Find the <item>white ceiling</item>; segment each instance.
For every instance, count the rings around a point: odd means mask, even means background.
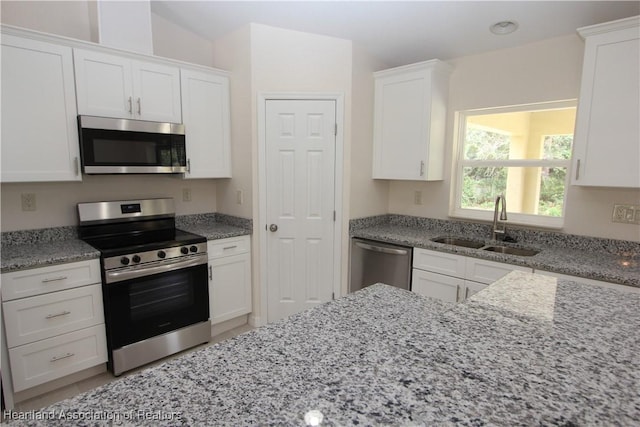
[[[539,40],[575,33],[576,28],[640,14],[640,2],[635,1],[333,1],[168,1],[152,0],[151,7],[153,12],[212,41],[251,22],[352,40],[391,67],[435,58],[446,59],[515,46]],[[510,35],[497,36],[489,32],[489,26],[502,20],[513,20],[519,24],[519,30]]]

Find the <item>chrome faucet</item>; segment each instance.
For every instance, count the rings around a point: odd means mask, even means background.
[[[494,213],[493,223],[492,230],[492,240],[498,240],[498,235],[500,235],[504,238],[506,231],[506,227],[503,222],[501,228],[499,228],[498,215],[499,205],[502,200],[502,208],[500,214],[499,221],[507,221],[506,204],[506,200],[504,195],[498,195],[495,200]]]

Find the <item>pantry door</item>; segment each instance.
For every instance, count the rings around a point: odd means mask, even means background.
[[[310,100],[306,99],[278,100],[268,99],[265,108],[266,204],[267,251],[266,255],[268,311],[267,320],[271,322],[325,302],[332,299],[334,276],[335,186],[336,127],[336,100]]]

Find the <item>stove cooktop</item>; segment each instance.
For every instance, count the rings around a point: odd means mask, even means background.
[[[191,245],[197,243],[203,243],[208,240],[203,236],[177,229],[173,230],[165,230],[161,233],[148,233],[92,238],[83,240],[100,251],[103,258],[149,251],[166,249],[174,247]]]

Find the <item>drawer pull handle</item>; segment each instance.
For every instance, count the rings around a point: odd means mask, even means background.
[[[61,356],[55,356],[50,359],[50,362],[54,362],[71,357],[75,355],[74,353],[67,353]]]
[[[46,283],[65,280],[69,277],[65,276],[59,276],[61,277],[47,278],[42,280],[42,283]]]
[[[71,312],[66,310],[60,313],[54,314],[48,314],[46,317],[46,319],[50,319],[67,315],[71,314]]]
[[[233,245],[233,246],[224,247],[223,250],[228,250],[237,248],[237,245]]]
[[[208,268],[209,270],[209,280],[212,281],[212,267],[210,264]]]

